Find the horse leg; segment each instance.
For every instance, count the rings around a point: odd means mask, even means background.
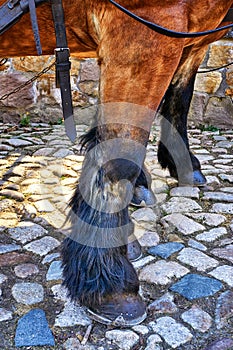
[[[184,51],[180,64],[166,93],[160,111],[162,116],[161,125],[161,137],[158,148],[158,160],[162,167],[163,168],[168,168],[171,176],[179,180],[179,185],[188,185],[201,186],[206,183],[205,177],[202,173],[200,163],[190,150],[187,131],[187,116],[193,92],[196,73],[206,51],[206,47],[197,51],[197,52],[187,47]]]
[[[87,146],[87,150],[78,187],[71,202],[71,230],[70,235],[63,244],[64,283],[73,299],[88,307],[92,316],[99,321],[107,324],[122,325],[130,326],[141,322],[145,317],[145,305],[138,294],[139,284],[137,274],[128,258],[127,251],[128,238],[133,234],[133,224],[129,216],[128,207],[132,199],[136,182],[141,172],[144,162],[149,134],[156,110],[163,96],[178,65],[183,50],[183,40],[174,42],[171,38],[162,38],[145,27],[138,31],[133,29],[135,22],[109,5],[99,18],[95,17],[95,26],[101,39],[98,50],[101,73],[100,86],[100,92],[101,104],[99,108],[96,140]],[[166,64],[170,65],[170,71],[165,71]]]
[[[63,243],[64,282],[72,299],[78,299],[81,304],[87,306],[92,317],[103,323],[109,324],[130,326],[141,322],[145,317],[145,306],[138,294],[139,284],[137,275],[127,255],[127,248],[128,238],[133,232],[133,226],[128,213],[128,206],[133,194],[133,189],[145,156],[145,147],[134,141],[117,137],[116,139],[106,138],[109,133],[121,133],[122,126],[106,125],[101,125],[99,133],[104,135],[99,143],[94,146],[88,148],[78,186],[71,202],[71,234]],[[143,137],[147,138],[148,134],[143,131]]]

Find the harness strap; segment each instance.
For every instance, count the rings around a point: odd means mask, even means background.
[[[154,23],[148,21],[136,15],[132,12],[128,10],[113,0],[109,0],[110,4],[111,3],[120,10],[130,17],[151,29],[152,30],[156,32],[169,37],[180,38],[192,38],[199,37],[215,33],[224,30],[229,29],[233,27],[233,24],[228,25],[217,28],[213,30],[210,30],[202,32],[180,32],[171,30]]]
[[[29,4],[28,0],[9,0],[9,1],[3,4],[0,8],[0,34],[2,34],[6,31],[17,22],[21,18],[23,14],[28,12],[29,10]],[[34,0],[35,4],[35,6],[37,6],[47,1],[48,0]]]
[[[76,128],[73,115],[72,96],[71,92],[70,77],[70,72],[71,64],[69,59],[70,55],[69,49],[68,49],[64,17],[64,13],[62,4],[62,0],[50,0],[51,4],[54,23],[56,39],[56,47],[55,51],[56,61],[56,86],[60,87],[65,128],[67,136],[69,137],[72,142],[74,142],[77,136],[76,132]]]
[[[40,39],[38,24],[37,20],[36,7],[35,0],[28,0],[29,6],[30,15],[31,21],[34,37],[35,42],[38,55],[42,55],[42,49]]]

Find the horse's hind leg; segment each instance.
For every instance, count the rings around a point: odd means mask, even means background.
[[[168,168],[171,176],[178,179],[180,185],[188,185],[201,186],[205,184],[206,182],[205,176],[202,174],[199,160],[193,155],[189,148],[189,144],[187,130],[187,117],[190,104],[192,97],[196,72],[205,52],[205,48],[195,52],[191,49],[187,48],[185,50],[179,66],[169,87],[165,95],[163,103],[160,110],[162,116],[161,127],[161,137],[158,149],[158,160],[162,167],[163,168]]]

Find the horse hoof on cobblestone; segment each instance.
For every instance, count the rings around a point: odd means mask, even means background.
[[[134,236],[132,241],[128,243],[127,248],[127,255],[128,259],[132,262],[139,260],[142,256],[142,252],[140,243],[139,242],[136,238],[135,236]]]
[[[131,203],[133,206],[142,207],[150,207],[155,205],[156,203],[156,198],[153,192],[149,189],[143,186],[139,186],[135,188],[133,197],[131,201]]]
[[[100,304],[87,309],[88,316],[94,320],[103,324],[111,326],[124,327],[129,327],[137,325],[143,322],[147,315],[146,310],[146,306],[139,295],[131,294],[116,294],[106,297]]]

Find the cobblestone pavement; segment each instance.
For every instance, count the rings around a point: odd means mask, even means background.
[[[143,247],[143,257],[134,264],[138,272],[141,283],[141,293],[149,305],[148,317],[142,325],[127,329],[114,329],[92,322],[85,313],[84,309],[72,303],[67,299],[65,290],[61,286],[60,244],[64,237],[64,228],[60,228],[64,222],[67,210],[66,205],[70,197],[80,172],[83,158],[78,145],[71,145],[64,133],[64,127],[33,124],[29,127],[22,127],[0,124],[1,137],[0,141],[0,170],[1,176],[0,207],[0,349],[11,350],[20,347],[24,349],[35,349],[134,350],[138,349],[155,350],[167,349],[190,350],[233,350],[233,240],[232,236],[233,228],[233,156],[232,152],[233,140],[233,130],[212,132],[190,129],[190,140],[192,149],[201,161],[203,171],[209,182],[204,188],[178,187],[176,181],[169,177],[167,172],[160,169],[156,159],[156,144],[154,134],[152,134],[146,161],[153,178],[152,186],[157,198],[158,204],[153,208],[131,209],[136,232]],[[79,126],[79,133],[85,128]]]

